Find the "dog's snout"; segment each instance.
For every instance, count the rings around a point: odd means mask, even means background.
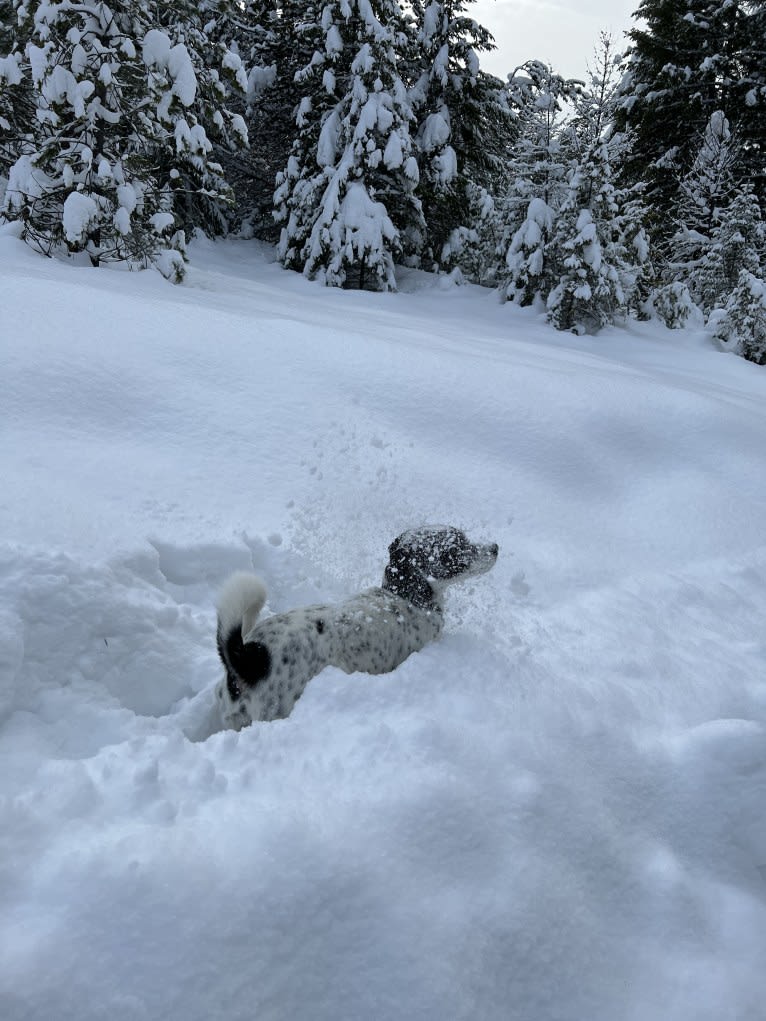
[[[495,557],[499,554],[499,545],[496,543],[491,543],[488,548],[491,555]]]

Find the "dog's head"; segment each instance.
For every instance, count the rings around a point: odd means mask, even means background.
[[[430,526],[406,531],[396,538],[389,548],[390,561],[385,570],[384,587],[420,607],[431,608],[438,606],[438,595],[444,585],[486,572],[495,564],[499,549],[498,544],[478,544],[470,542],[462,531],[454,527]]]

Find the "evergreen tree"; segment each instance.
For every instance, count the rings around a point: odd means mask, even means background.
[[[727,303],[728,298],[739,285],[742,272],[746,272],[757,278],[761,277],[766,266],[766,225],[762,220],[759,206],[751,190],[746,190],[737,194],[726,208],[717,211],[716,222],[710,236],[710,242],[700,262],[699,272],[695,274],[695,292],[699,306],[707,313]]]
[[[501,296],[505,299],[515,301],[524,307],[539,299],[545,299],[553,283],[553,271],[548,258],[550,240],[552,236],[556,213],[543,198],[533,197],[529,202],[524,219],[514,233],[506,252],[505,263],[507,272],[501,282]]]
[[[494,42],[489,32],[466,14],[470,0],[430,0],[425,5],[418,0],[414,5],[417,28],[414,39],[416,57],[411,75],[415,81],[412,96],[418,115],[416,139],[420,171],[420,195],[428,228],[425,254],[429,263],[445,268],[455,264],[462,249],[461,238],[470,228],[470,205],[478,189],[493,190],[502,174],[511,114],[500,82],[480,69],[479,54],[494,49]]]
[[[675,216],[677,227],[669,241],[662,249],[664,266],[663,277],[666,282],[681,280],[687,282],[696,302],[700,305],[702,280],[698,272],[709,249],[721,208],[729,202],[735,186],[734,169],[736,165],[737,149],[732,139],[729,123],[722,111],[714,111],[706,126],[690,170],[680,181]]]
[[[653,313],[670,329],[680,329],[690,324],[701,326],[703,322],[702,313],[692,297],[687,284],[679,280],[675,280],[658,287],[650,296],[650,303]]]
[[[3,198],[10,168],[23,153],[34,119],[34,103],[30,81],[24,73],[24,51],[30,19],[25,7],[21,7],[13,0],[3,0],[0,4],[0,210],[3,204]]]
[[[357,16],[348,6],[348,15],[354,25],[346,24],[342,19],[343,13],[334,4],[327,4],[320,13],[320,21],[306,23],[304,34],[308,42],[308,57],[304,66],[296,70],[293,77],[301,92],[301,98],[293,111],[294,137],[287,163],[277,175],[273,201],[277,220],[282,226],[278,248],[278,256],[285,267],[302,272],[307,264],[307,245],[328,181],[331,167],[336,157],[336,145],[340,119],[339,105],[350,77]],[[344,39],[340,28],[347,29],[348,37]]]
[[[265,240],[277,241],[280,231],[274,216],[276,179],[285,172],[296,135],[305,125],[302,115],[300,130],[295,123],[301,101],[322,103],[322,74],[315,75],[322,46],[321,5],[310,0],[249,0],[242,5],[242,17],[236,35],[237,46],[249,68],[246,110],[246,120],[252,144],[247,154],[224,159],[228,178],[236,189],[239,217],[248,231]]]
[[[498,214],[501,226],[500,255],[504,265],[498,273],[501,297],[527,305],[539,297],[545,299],[552,283],[547,257],[548,244],[556,217],[567,189],[568,157],[562,150],[562,108],[579,90],[579,84],[565,80],[540,61],[530,61],[511,75],[510,86],[517,106],[519,126],[508,164],[509,187],[498,203]]]
[[[763,56],[766,51],[766,0],[747,0],[742,6],[742,16],[738,24],[738,46],[737,50],[739,79],[736,85],[736,94],[731,105],[737,111],[731,114],[741,145],[740,158],[741,178],[750,182],[763,212],[766,206],[766,134],[763,130],[766,117],[766,61]]]
[[[144,265],[151,261],[174,280],[182,277],[184,237],[176,215],[180,197],[204,190],[206,203],[230,198],[216,164],[211,159],[206,123],[215,131],[227,126],[226,111],[211,101],[211,93],[199,85],[212,82],[214,76],[196,72],[188,47],[153,25],[153,5],[147,2],[88,2],[34,3],[15,0],[16,11],[29,19],[22,64],[35,104],[35,117],[23,146],[9,170],[2,216],[23,222],[23,237],[47,253],[60,246],[71,252],[85,251],[94,263],[117,259]],[[229,123],[241,137],[243,127],[233,117]],[[174,31],[181,37],[185,27],[179,24]],[[213,92],[220,99],[223,91],[215,86]]]
[[[763,175],[763,47],[763,3],[740,0],[642,0],[635,16],[646,24],[628,32],[632,43],[622,88],[620,126],[630,126],[637,139],[625,165],[628,181],[647,183],[647,199],[654,211],[653,232],[663,240],[672,232],[675,205],[678,200],[678,182],[689,174],[697,152],[697,141],[714,112],[721,110],[741,139],[746,156],[741,165],[741,173],[748,178]]]
[[[283,263],[337,286],[395,289],[394,258],[417,255],[422,245],[424,229],[421,205],[415,193],[419,175],[410,133],[413,115],[404,84],[397,71],[397,46],[404,45],[402,13],[394,0],[330,0],[322,14],[324,48],[311,63],[322,70],[323,90],[336,101],[329,111],[310,97],[299,106],[298,119],[304,124],[276,194],[284,226],[278,251]]]
[[[441,252],[441,262],[445,269],[449,267],[472,282],[489,287],[497,287],[499,270],[498,255],[503,236],[503,227],[496,200],[492,190],[470,182],[466,185],[467,203],[466,224],[453,229]]]
[[[239,53],[238,41],[247,29],[247,11],[235,0],[176,0],[171,4],[152,8],[159,17],[155,24],[172,39],[186,47],[196,77],[196,94],[193,106],[183,110],[170,108],[164,120],[172,127],[176,150],[164,149],[165,163],[158,168],[161,176],[172,174],[175,215],[186,232],[197,227],[211,235],[226,234],[234,219],[234,194],[223,168],[224,161],[230,169],[234,161],[244,159],[243,152],[248,147],[248,130],[243,116],[248,80],[246,68]],[[161,70],[154,66],[150,78],[152,92],[161,96],[168,85]],[[158,146],[158,155],[164,151]]]
[[[560,329],[594,332],[624,312],[632,302],[646,249],[642,236],[642,208],[636,196],[616,185],[616,169],[628,150],[628,139],[614,131],[613,116],[617,82],[614,42],[603,32],[589,73],[589,87],[573,97],[573,116],[564,133],[564,150],[571,154],[567,193],[558,212],[555,228],[548,245],[548,261],[555,281],[547,301],[549,319]]]
[[[719,318],[714,330],[714,336],[726,347],[759,365],[766,365],[766,283],[759,277],[744,268],[740,274],[738,282],[728,301],[723,315]]]

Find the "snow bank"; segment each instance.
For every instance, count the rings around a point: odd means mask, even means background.
[[[6,427],[0,458],[0,889],[0,1002],[11,1021],[123,1019],[395,1019],[755,1021],[761,1016],[766,935],[766,686],[763,681],[766,550],[762,541],[766,377],[756,366],[713,350],[701,334],[642,324],[589,339],[558,336],[529,311],[501,306],[475,287],[440,290],[426,274],[404,273],[398,296],[324,289],[274,266],[272,251],[247,244],[195,245],[186,285],[171,289],[155,275],[91,272],[33,257],[9,232],[0,236],[5,361],[0,387]],[[329,668],[312,682],[290,718],[237,733],[216,733],[210,687],[217,678],[213,604],[229,571],[255,568],[268,582],[270,611],[342,596],[379,580],[389,540],[402,528],[425,521],[452,521],[502,547],[494,572],[451,591],[445,635],[387,676],[347,676]]]

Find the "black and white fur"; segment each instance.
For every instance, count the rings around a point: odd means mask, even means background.
[[[386,673],[393,670],[413,653],[438,636],[443,626],[442,596],[445,585],[487,571],[494,565],[498,554],[498,544],[472,544],[460,530],[450,527],[429,527],[406,531],[391,544],[382,586],[371,588],[338,605],[317,605],[296,609],[257,621],[266,599],[265,585],[254,574],[236,573],[225,584],[218,602],[217,645],[226,675],[215,689],[224,727],[239,729],[253,721],[267,721],[287,717],[310,679],[330,664],[346,672]]]

